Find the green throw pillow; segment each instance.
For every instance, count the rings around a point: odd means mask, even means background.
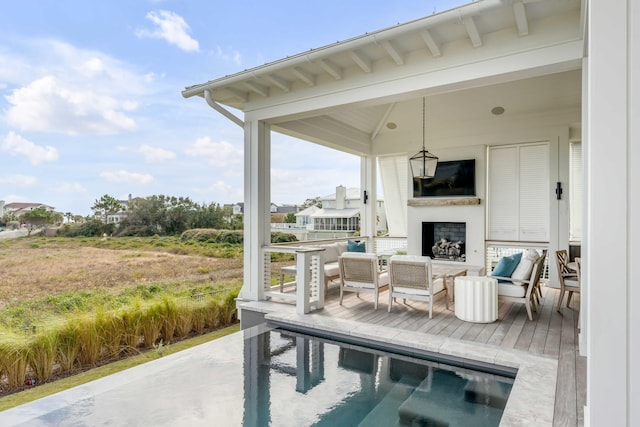
[[[365,242],[363,241],[358,241],[348,240],[347,245],[347,250],[350,252],[362,252],[362,253],[366,252]]]

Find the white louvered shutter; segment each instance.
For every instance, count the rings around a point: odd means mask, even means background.
[[[570,145],[570,222],[570,241],[582,241],[583,210],[583,180],[582,157],[581,142],[570,142]]]
[[[549,146],[547,142],[541,143],[493,147],[489,148],[488,187],[489,200],[488,209],[488,240],[509,241],[544,242],[549,241],[550,232],[549,227],[550,220],[549,191]]]

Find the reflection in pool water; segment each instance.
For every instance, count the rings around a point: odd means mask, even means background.
[[[298,421],[298,425],[335,426],[497,426],[513,383],[513,379],[400,355],[329,341],[281,330],[275,330],[250,338],[253,343],[245,347],[256,351],[254,358],[244,359],[254,362],[249,366],[245,365],[245,372],[255,372],[260,398],[256,399],[245,393],[245,425],[282,425],[292,418]]]
[[[497,426],[513,383],[512,379],[409,357],[326,340],[262,325],[157,360],[46,398],[0,413],[0,425],[50,425],[229,426],[369,426]]]

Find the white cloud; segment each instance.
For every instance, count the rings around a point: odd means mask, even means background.
[[[156,29],[152,30],[143,29],[136,31],[136,35],[141,38],[147,37],[150,38],[164,39],[170,44],[172,44],[185,51],[199,51],[199,43],[189,35],[190,28],[182,16],[170,11],[160,10],[147,13],[146,18],[156,25]]]
[[[7,122],[14,127],[22,130],[79,135],[96,135],[115,134],[136,129],[136,122],[130,113],[146,103],[144,97],[159,89],[147,74],[132,70],[130,66],[102,52],[82,49],[63,42],[47,39],[25,39],[14,52],[0,52],[0,81],[7,81],[10,92],[5,97],[8,104],[4,112]]]
[[[31,176],[17,174],[15,175],[3,175],[5,176],[0,175],[0,184],[6,185],[17,186],[31,186],[36,184],[37,180],[35,177]]]
[[[74,182],[65,182],[61,184],[56,188],[57,193],[58,192],[63,193],[83,193],[87,191],[85,187],[78,183]]]
[[[33,165],[38,165],[47,161],[53,161],[58,159],[58,153],[55,147],[47,146],[43,147],[37,145],[12,131],[6,136],[2,144],[2,149],[9,152],[12,156],[19,155],[23,155],[27,157]]]
[[[99,175],[110,182],[118,183],[139,184],[148,184],[154,182],[154,177],[149,174],[136,173],[130,172],[124,170],[120,170],[115,172],[103,172]]]
[[[206,158],[210,164],[219,167],[234,167],[240,165],[243,160],[243,150],[237,148],[230,143],[225,141],[217,142],[212,141],[208,136],[199,138],[185,151],[187,155]]]
[[[174,152],[157,147],[152,147],[145,144],[140,146],[138,150],[144,157],[146,162],[160,162],[169,160],[173,159],[177,156]]]
[[[25,87],[14,90],[12,94],[6,97],[11,106],[7,113],[7,119],[10,124],[23,130],[62,133],[70,135],[89,134],[113,134],[136,129],[136,122],[119,110],[130,110],[130,105],[111,96],[99,94],[93,91],[73,88],[53,76],[47,76],[34,81]]]

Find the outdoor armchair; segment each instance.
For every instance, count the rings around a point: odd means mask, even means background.
[[[431,258],[423,256],[401,255],[393,255],[389,261],[390,286],[388,311],[391,311],[392,303],[397,296],[403,298],[406,304],[406,299],[411,299],[429,302],[429,318],[432,318],[433,308],[433,297],[439,293],[445,291],[445,288],[443,279],[434,280],[433,277]]]
[[[380,289],[388,286],[389,282],[389,277],[388,272],[380,270],[378,256],[373,253],[346,252],[339,256],[340,280],[340,305],[342,305],[343,299],[343,293],[347,291],[359,293],[362,292],[374,293],[374,308],[377,310]]]

